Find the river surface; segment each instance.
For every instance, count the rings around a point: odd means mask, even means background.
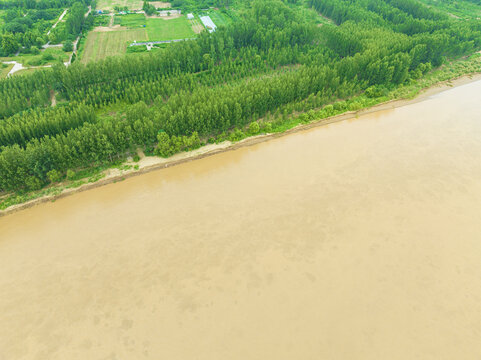
[[[481,359],[481,80],[434,95],[419,103],[361,116],[355,119],[324,126],[129,179],[0,218],[0,359],[99,360],[155,359],[186,360],[401,359]]]

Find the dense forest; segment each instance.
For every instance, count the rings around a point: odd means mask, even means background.
[[[459,21],[415,0],[310,0],[308,6],[331,20],[334,24],[320,26],[303,18],[297,9],[304,5],[278,0],[255,0],[246,5],[248,9],[240,20],[211,34],[203,33],[195,40],[173,44],[159,52],[143,56],[116,57],[85,65],[76,63],[68,67],[62,65],[28,76],[9,78],[0,82],[0,191],[35,190],[63,178],[68,171],[123,159],[138,147],[150,149],[163,156],[199,146],[203,142],[233,130],[248,127],[252,133],[269,128],[269,119],[282,119],[295,111],[304,112],[315,109],[347,106],[342,100],[363,93],[376,97],[390,89],[420,77],[449,58],[473,53],[481,48],[481,21]],[[55,92],[62,103],[50,108],[50,95]]]

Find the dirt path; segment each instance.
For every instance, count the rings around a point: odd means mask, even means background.
[[[51,107],[55,107],[57,102],[56,101],[56,95],[54,90],[51,90],[50,94],[51,102]]]
[[[56,28],[56,27],[61,20],[62,22],[62,20],[66,14],[68,10],[69,9],[65,9],[63,13],[61,15],[57,21],[47,33],[47,36],[50,35],[51,31],[55,28]]]

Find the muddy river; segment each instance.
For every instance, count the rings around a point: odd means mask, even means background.
[[[481,359],[481,80],[442,92],[417,103],[313,129],[151,173],[47,203],[0,218],[0,359],[99,360],[156,359],[182,360],[385,359]]]

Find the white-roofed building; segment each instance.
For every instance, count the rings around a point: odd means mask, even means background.
[[[209,32],[210,33],[214,32],[216,29],[216,25],[215,25],[210,17],[211,16],[201,16],[200,19],[206,28]]]

